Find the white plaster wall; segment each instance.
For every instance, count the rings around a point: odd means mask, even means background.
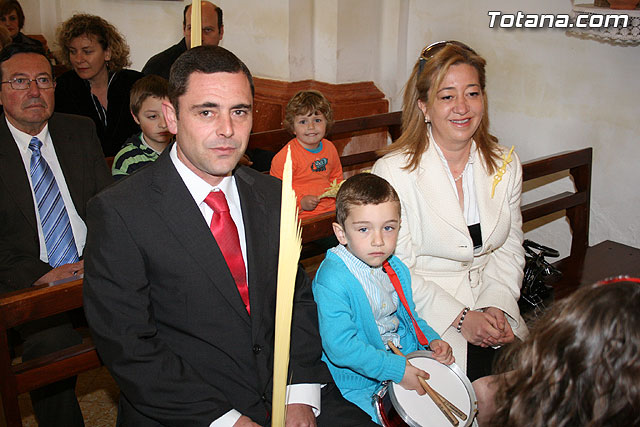
[[[384,17],[381,12],[382,0],[340,0],[338,14],[338,42],[337,61],[339,65],[337,75],[337,82],[343,83],[373,80],[380,56],[381,22]]]
[[[226,0],[220,1],[212,0],[224,10],[225,33],[222,45],[233,52],[244,61],[254,75],[262,77],[285,80],[289,80],[290,75],[289,58],[289,6],[291,0],[277,0],[261,1],[257,0],[243,1]]]
[[[313,42],[314,79],[321,81],[332,83],[338,83],[337,78],[338,65],[337,60],[338,38],[338,21],[337,17],[339,2],[342,0],[314,0]]]

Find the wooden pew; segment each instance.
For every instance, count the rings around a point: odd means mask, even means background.
[[[30,361],[12,365],[12,360],[7,333],[9,329],[25,323],[82,307],[82,278],[54,285],[42,285],[2,295],[0,299],[0,389],[2,396],[2,404],[7,427],[22,426],[18,403],[18,395],[101,366],[101,363],[91,339],[86,339],[80,344]]]
[[[640,276],[640,249],[607,240],[593,246],[588,244],[592,162],[592,148],[564,152],[523,163],[523,178],[524,182],[565,171],[569,172],[575,187],[575,192],[562,192],[532,203],[522,206],[523,223],[564,210],[570,226],[572,235],[570,255],[554,264],[563,274],[562,278],[553,284],[555,299],[564,298],[580,286],[587,285],[611,276],[626,275]]]

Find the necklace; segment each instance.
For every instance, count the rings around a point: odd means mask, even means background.
[[[464,170],[462,171],[458,177],[454,178],[454,182],[458,182],[462,177],[464,173]]]

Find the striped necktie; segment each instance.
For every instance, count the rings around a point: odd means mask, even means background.
[[[49,263],[54,268],[65,264],[77,262],[79,259],[68,215],[58,186],[52,171],[45,159],[41,155],[40,149],[43,143],[36,137],[32,137],[28,147],[32,152],[30,163],[30,174],[43,232]]]

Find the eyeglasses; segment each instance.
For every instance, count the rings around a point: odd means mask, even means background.
[[[32,79],[17,77],[7,81],[2,81],[0,83],[4,84],[6,83],[10,84],[11,88],[15,90],[26,90],[30,88],[31,82],[35,82],[39,89],[48,89],[53,88],[54,84],[54,80],[48,76],[41,76],[34,79]]]
[[[464,43],[453,40],[448,41],[439,41],[431,44],[424,48],[421,53],[419,59],[419,73],[421,73],[425,63],[446,46],[450,45],[455,46],[477,55],[475,51]]]

